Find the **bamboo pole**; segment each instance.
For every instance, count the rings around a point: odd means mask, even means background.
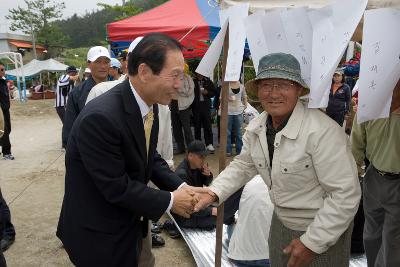
[[[220,106],[221,110],[220,131],[219,157],[219,172],[221,172],[225,169],[226,165],[226,156],[227,134],[228,95],[229,83],[224,81],[226,66],[228,52],[229,46],[229,24],[228,26],[224,40],[223,51],[222,76],[221,97]],[[215,258],[215,267],[221,267],[222,251],[222,237],[223,231],[224,209],[224,204],[221,204],[217,209],[216,237]]]

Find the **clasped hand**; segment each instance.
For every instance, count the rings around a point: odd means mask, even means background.
[[[185,185],[178,189],[173,192],[174,198],[173,204],[171,210],[174,213],[186,218],[190,218],[190,216],[193,212],[197,212],[207,207],[217,200],[217,196],[210,189],[201,187],[196,187]]]

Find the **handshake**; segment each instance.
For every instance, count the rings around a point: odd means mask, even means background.
[[[197,212],[207,207],[214,202],[218,200],[217,195],[208,188],[204,187],[194,187],[185,185],[178,189],[173,192],[174,199],[173,204],[171,210],[172,212],[181,216],[185,218],[190,218],[190,216],[193,212]]]

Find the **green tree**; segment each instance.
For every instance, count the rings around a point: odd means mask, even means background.
[[[65,43],[68,39],[64,36],[59,27],[57,27],[51,22],[60,17],[65,6],[64,2],[59,2],[48,0],[24,0],[26,7],[20,7],[9,9],[9,14],[5,17],[12,22],[10,28],[13,32],[19,30],[27,34],[33,34],[37,37],[38,41],[44,44],[49,48],[53,46],[65,46]]]
[[[138,14],[143,11],[141,8],[139,8],[132,4],[130,1],[124,5],[116,5],[114,6],[102,3],[97,4],[98,6],[103,8],[106,10],[114,11],[115,12],[120,14],[122,14],[116,17],[115,16],[115,20],[121,20]]]
[[[142,9],[145,11],[146,11],[153,8],[158,6],[168,1],[169,0],[131,0],[126,3],[130,3],[137,7]]]

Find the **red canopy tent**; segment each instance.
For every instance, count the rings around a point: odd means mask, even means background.
[[[208,48],[209,41],[213,39],[220,29],[219,20],[219,7],[214,7],[209,5],[207,0],[171,0],[161,5],[148,11],[132,17],[111,23],[107,25],[108,39],[114,48],[127,48],[130,42],[134,40],[136,37],[145,35],[154,32],[164,33],[178,40],[185,46],[184,54],[187,58],[203,56]]]

